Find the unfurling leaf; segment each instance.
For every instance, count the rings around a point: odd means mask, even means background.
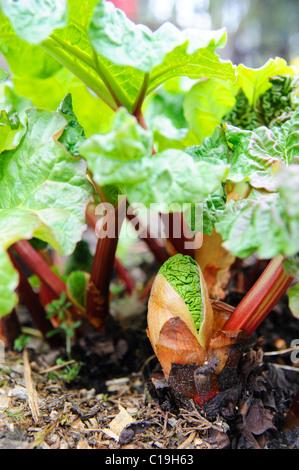
[[[161,268],[154,282],[149,300],[148,315],[148,328],[150,340],[154,349],[158,353],[157,347],[160,343],[160,332],[168,320],[173,320],[178,317],[186,327],[188,331],[189,339],[189,344],[198,343],[197,350],[201,351],[207,348],[212,335],[213,321],[213,312],[206,285],[199,267],[191,257],[178,254],[168,259]],[[171,362],[174,362],[172,357],[168,357],[167,361],[162,366],[164,370],[170,370]],[[186,361],[186,356],[181,360]]]

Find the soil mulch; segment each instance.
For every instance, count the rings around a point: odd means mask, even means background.
[[[192,401],[173,396],[165,383],[142,328],[133,331],[127,330],[118,333],[116,328],[104,335],[90,331],[79,339],[73,351],[75,359],[63,365],[56,364],[57,357],[62,356],[64,351],[50,351],[42,340],[33,340],[22,353],[7,352],[0,373],[0,449],[155,449],[299,449],[299,429],[283,431],[285,417],[299,385],[299,367],[290,363],[289,355],[275,348],[275,356],[265,350],[271,348],[269,334],[266,340],[257,336],[244,354],[239,369],[239,382],[237,386],[220,393],[201,408]],[[81,361],[80,377],[70,381],[67,375],[77,363],[79,357]],[[282,314],[279,308],[262,328],[271,331],[272,321],[278,322]],[[289,317],[283,334],[291,334],[293,340],[296,330]],[[132,337],[136,341],[132,351]],[[160,380],[151,380],[160,374]]]

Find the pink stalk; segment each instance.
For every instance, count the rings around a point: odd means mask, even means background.
[[[268,265],[259,278],[235,309],[223,328],[225,330],[244,330],[250,335],[254,332],[274,307],[290,285],[293,279],[284,272],[283,263],[283,256],[279,255],[271,260]]]

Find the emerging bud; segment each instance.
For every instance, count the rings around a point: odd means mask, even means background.
[[[200,268],[192,257],[177,254],[166,261],[161,268],[154,281],[148,305],[148,328],[147,333],[155,353],[161,365],[168,384],[181,394],[195,399],[201,404],[209,400],[219,391],[218,384],[218,379],[229,358],[232,365],[232,346],[240,340],[240,332],[224,332],[220,330],[233,310],[225,307],[225,303],[215,302],[215,308],[209,297],[207,286]],[[235,348],[233,348],[234,366],[238,361],[239,353],[235,354]]]

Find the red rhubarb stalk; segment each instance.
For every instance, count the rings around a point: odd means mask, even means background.
[[[115,257],[114,264],[118,275],[125,285],[126,289],[129,294],[134,290],[135,286],[135,284],[128,271],[125,267],[117,257]],[[97,218],[95,212],[96,208],[94,204],[89,204],[86,211],[86,220],[88,225],[95,231],[97,222]]]
[[[43,335],[44,339],[48,342],[50,346],[55,347],[60,346],[63,344],[60,337],[57,335],[52,336],[48,338],[47,333],[53,329],[53,326],[49,319],[47,318],[45,310],[41,304],[37,295],[33,290],[27,278],[20,265],[13,255],[9,252],[10,257],[12,262],[14,266],[17,270],[19,275],[19,283],[17,289],[19,295],[26,306],[33,320],[40,331]]]
[[[64,291],[66,293],[66,287],[64,282],[52,271],[50,267],[47,263],[37,251],[25,240],[22,240],[17,242],[13,245],[13,249],[16,253],[23,261],[33,273],[37,275],[41,280],[53,293],[58,299]]]
[[[115,210],[108,210],[105,219],[106,229],[114,231],[109,235],[101,236],[100,232],[93,261],[87,295],[87,303],[86,314],[88,319],[98,331],[104,331],[109,317],[110,283],[113,273],[116,248],[117,248],[119,232],[123,221],[125,217],[126,204],[124,199]]]
[[[271,260],[266,268],[253,286],[238,305],[222,329],[229,331],[244,330],[250,335],[255,331],[277,303],[290,285],[293,279],[284,272],[283,263],[284,257],[280,255]]]

